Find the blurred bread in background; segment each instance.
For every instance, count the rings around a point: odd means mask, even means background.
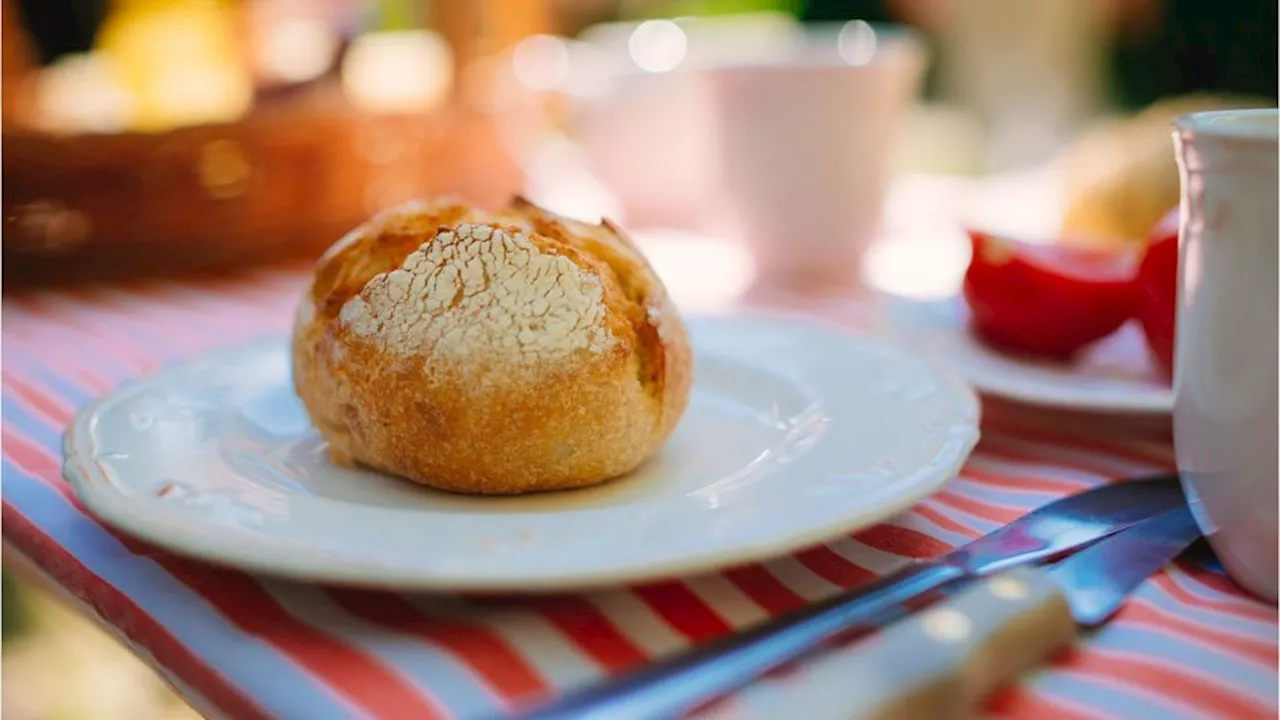
[[[1173,119],[1188,113],[1224,109],[1266,107],[1274,105],[1270,100],[1248,96],[1204,93],[1179,96],[1159,101],[1133,116],[1109,122],[1085,135],[1068,149],[1062,159],[1065,167],[1067,199],[1062,231],[1064,235],[1101,243],[1128,241],[1141,242],[1160,218],[1179,202],[1179,180],[1171,136]]]

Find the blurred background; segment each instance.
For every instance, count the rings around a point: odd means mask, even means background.
[[[567,215],[606,216],[637,231],[668,282],[685,275],[685,297],[709,303],[731,298],[767,268],[790,267],[798,251],[778,252],[780,228],[804,227],[818,257],[845,231],[878,249],[866,255],[867,271],[899,289],[927,289],[963,265],[959,227],[979,222],[1042,237],[1077,237],[1100,243],[1138,242],[1178,196],[1168,125],[1175,115],[1202,108],[1275,106],[1277,3],[1244,0],[3,0],[3,280],[6,289],[107,278],[162,277],[256,264],[306,262],[376,209],[422,195],[452,193],[493,205],[518,192]],[[92,626],[58,605],[5,563],[2,710],[6,718],[175,718],[192,716],[149,671]]]

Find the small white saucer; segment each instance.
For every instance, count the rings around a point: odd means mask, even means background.
[[[968,311],[961,297],[925,300],[884,294],[877,315],[878,330],[896,342],[963,377],[981,392],[1028,404],[1092,412],[1120,414],[1171,414],[1173,407],[1173,390],[1149,359],[1140,328],[1133,322],[1089,349],[1071,363],[1041,361],[1004,354],[979,342],[968,329]]]

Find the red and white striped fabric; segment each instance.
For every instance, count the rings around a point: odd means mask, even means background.
[[[119,382],[216,346],[287,329],[301,274],[279,269],[249,271],[230,277],[81,288],[5,296],[3,307],[3,537],[6,544],[152,665],[197,707],[210,715],[240,718],[484,718],[712,638],[857,584],[912,558],[935,556],[1052,499],[1113,478],[1168,469],[1173,462],[1167,429],[1113,428],[988,404],[982,444],[961,474],[947,489],[888,523],[778,560],[665,582],[551,597],[418,596],[298,584],[217,568],[170,554],[106,528],[75,500],[60,474],[60,434],[77,409]],[[1070,652],[991,698],[989,713],[1008,717],[1260,718],[1277,716],[1277,610],[1250,598],[1213,568],[1179,564],[1143,585],[1115,620]]]

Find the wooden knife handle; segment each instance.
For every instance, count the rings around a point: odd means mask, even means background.
[[[769,718],[796,715],[811,719],[907,720],[969,718],[977,712],[977,703],[995,688],[1073,642],[1077,629],[1064,596],[1044,573],[1033,568],[1019,568],[975,582],[949,598],[889,626],[873,637],[816,659],[791,678],[777,683],[761,683],[745,691],[734,704],[734,717]]]

